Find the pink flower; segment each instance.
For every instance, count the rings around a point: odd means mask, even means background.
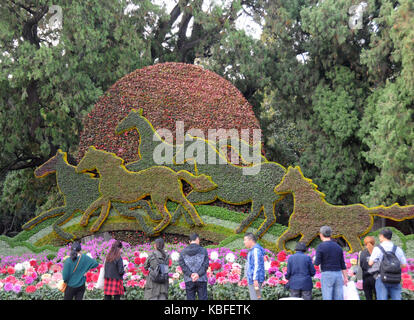
[[[134,280],[128,280],[127,283],[127,285],[125,286],[130,287],[134,287],[138,285],[138,282]]]
[[[42,263],[38,268],[37,271],[39,274],[43,274],[47,272],[48,271],[48,267],[46,263]]]
[[[267,281],[267,283],[268,285],[273,287],[279,284],[279,281],[277,277],[270,277]]]
[[[42,287],[43,285],[43,281],[39,282],[35,285],[36,289],[38,289]]]
[[[138,282],[138,286],[143,289],[144,288],[146,283],[146,279],[142,279]]]
[[[232,283],[238,283],[240,280],[240,275],[238,274],[234,274],[230,273],[228,277],[228,278],[231,284]]]
[[[13,290],[15,293],[19,293],[21,290],[21,288],[22,286],[18,284],[16,284],[13,286]]]
[[[18,280],[13,276],[8,276],[7,278],[6,276],[6,280],[5,278],[6,283],[10,283],[15,284],[15,282]]]
[[[228,282],[228,280],[223,276],[217,278],[217,283],[222,284],[224,284]]]
[[[11,275],[15,273],[15,271],[14,267],[10,266],[7,268],[7,272],[10,276]]]
[[[248,283],[246,278],[243,278],[238,284],[238,286],[242,287],[246,287]]]
[[[182,274],[183,272],[182,273],[182,268],[179,266],[176,267],[176,272]]]
[[[358,280],[356,283],[356,288],[360,290],[363,290],[363,281],[362,280]]]
[[[181,283],[180,281],[179,287],[180,285],[180,289],[185,290],[186,286],[185,287],[185,283],[183,280]]]
[[[7,282],[4,286],[3,290],[4,288],[4,292],[5,291],[7,292],[12,290],[13,288],[13,284],[11,282]]]
[[[140,255],[138,251],[134,251],[134,253],[133,253],[135,257],[139,257]]]
[[[95,284],[92,282],[91,282],[87,284],[87,290],[91,291],[92,290],[94,289]]]

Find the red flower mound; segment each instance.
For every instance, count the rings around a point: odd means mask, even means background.
[[[155,129],[164,128],[170,130],[176,139],[176,121],[184,121],[184,134],[191,128],[197,128],[203,130],[206,140],[208,136],[208,129],[237,129],[241,138],[240,129],[250,129],[249,133],[250,143],[252,143],[253,129],[260,129],[258,120],[256,119],[251,106],[236,87],[220,76],[199,66],[180,63],[163,63],[136,70],[120,79],[99,99],[90,113],[84,118],[77,157],[78,161],[82,158],[88,147],[93,145],[97,148],[112,152],[123,158],[126,163],[138,160],[138,135],[135,131],[119,136],[115,132],[115,128],[119,121],[127,115],[132,108],[143,108],[143,114],[153,125]]]

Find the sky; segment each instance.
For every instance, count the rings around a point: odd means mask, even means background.
[[[246,33],[259,40],[262,30],[260,25],[253,21],[253,19],[244,13],[240,17],[236,22],[236,27],[240,29],[245,29]],[[153,3],[160,5],[165,5],[167,12],[170,12],[174,7],[179,0],[152,0]],[[211,3],[229,3],[229,0],[208,0],[203,3],[203,10],[207,10]],[[191,28],[189,28],[189,29],[191,33]]]

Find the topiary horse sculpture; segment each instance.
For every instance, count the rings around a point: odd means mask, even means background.
[[[70,241],[76,237],[72,234],[64,231],[61,226],[71,219],[76,212],[84,212],[89,206],[93,202],[100,196],[99,189],[99,179],[93,178],[92,175],[78,174],[75,166],[70,165],[67,160],[67,153],[59,149],[56,155],[37,168],[34,173],[37,178],[41,178],[51,174],[56,173],[56,180],[59,191],[63,194],[64,200],[64,205],[41,213],[23,225],[23,230],[29,230],[45,220],[55,217],[62,216],[53,223],[53,229],[59,236],[65,240]],[[145,232],[150,230],[142,216],[135,210],[130,210],[131,204],[127,203],[116,203],[114,207],[121,215],[137,218]],[[156,221],[161,220],[161,216],[154,212],[144,199],[134,203],[134,208],[140,207],[145,210],[151,219]]]
[[[94,147],[90,147],[76,168],[76,173],[84,172],[96,169],[100,176],[99,186],[100,196],[86,210],[80,222],[83,226],[87,225],[89,218],[93,211],[101,207],[101,212],[97,220],[91,228],[91,231],[97,231],[105,220],[108,214],[112,202],[132,203],[149,196],[156,209],[161,215],[162,219],[154,229],[151,235],[157,234],[165,228],[171,222],[171,216],[166,207],[167,199],[176,202],[183,206],[190,214],[199,226],[203,225],[202,221],[197,219],[198,215],[195,208],[186,198],[183,193],[181,179],[185,180],[196,190],[203,192],[211,190],[218,186],[208,177],[204,175],[195,176],[187,171],[183,170],[177,172],[165,166],[154,166],[138,172],[128,171],[124,165],[124,160],[109,152],[98,150]]]
[[[348,244],[351,252],[357,251],[362,249],[360,237],[369,232],[373,224],[373,216],[378,216],[397,221],[414,218],[414,205],[404,206],[400,206],[397,204],[387,207],[381,206],[369,208],[361,204],[338,206],[330,204],[325,201],[325,194],[317,190],[317,186],[311,180],[304,177],[299,167],[289,167],[280,184],[275,187],[274,191],[279,194],[293,193],[294,201],[294,210],[289,219],[289,227],[279,238],[277,242],[277,246],[279,250],[284,250],[286,241],[301,235],[300,241],[304,242],[308,245],[319,233],[320,227],[324,225],[328,225],[333,229],[332,237],[343,237]]]

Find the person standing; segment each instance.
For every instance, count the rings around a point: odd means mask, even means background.
[[[169,280],[167,276],[166,281],[162,283],[155,281],[155,272],[160,271],[160,265],[169,266],[169,256],[164,249],[165,244],[163,238],[157,238],[154,242],[154,251],[149,255],[144,264],[144,268],[151,272],[147,275],[144,294],[144,300],[166,300],[168,297]]]
[[[104,300],[112,300],[112,296],[114,300],[120,300],[120,296],[124,294],[123,277],[124,273],[125,273],[124,269],[123,260],[121,257],[122,241],[116,240],[112,245],[106,257],[104,265]]]
[[[302,242],[298,242],[295,249],[296,253],[290,256],[287,263],[287,272],[285,278],[289,280],[289,288],[291,297],[303,298],[305,300],[312,300],[312,290],[313,286],[312,277],[315,275],[316,271],[313,265],[312,260],[309,256],[305,254],[306,250],[306,244]]]
[[[375,290],[375,280],[373,275],[368,271],[370,267],[368,263],[370,257],[373,251],[375,244],[375,238],[371,236],[366,236],[364,239],[364,243],[365,249],[359,253],[358,258],[358,263],[362,271],[362,285],[366,300],[374,300]]]
[[[244,237],[244,243],[245,247],[249,250],[247,257],[245,268],[245,274],[247,278],[250,298],[252,300],[261,300],[261,288],[265,278],[264,257],[264,250],[257,242],[256,236],[253,233],[247,232]]]
[[[402,249],[393,244],[391,240],[392,236],[392,231],[386,228],[380,231],[379,234],[380,245],[374,248],[368,262],[369,267],[373,265],[377,262],[379,263],[379,273],[373,276],[376,278],[375,283],[376,294],[377,300],[387,300],[389,295],[392,300],[401,300],[401,268],[405,268],[407,265],[407,261]],[[391,267],[393,269],[398,269],[391,273],[386,271],[385,264],[387,264],[389,269],[390,264],[394,264],[395,268]]]
[[[81,244],[78,242],[74,242],[71,247],[70,256],[64,262],[62,273],[62,279],[67,285],[66,289],[64,293],[64,300],[82,300],[85,292],[85,286],[86,278],[85,273],[92,269],[98,267],[99,263],[95,260],[91,258],[87,255],[83,255],[80,253],[81,249]]]
[[[186,248],[181,251],[179,259],[179,264],[183,271],[186,291],[187,296],[187,300],[195,300],[196,292],[199,300],[207,300],[207,275],[206,273],[209,266],[209,259],[207,250],[200,246],[200,239],[197,233],[192,233],[189,238],[190,244]]]
[[[332,229],[328,226],[324,226],[320,228],[320,237],[322,241],[317,248],[315,258],[314,265],[320,266],[321,272],[321,287],[323,300],[343,300],[343,285],[347,285],[348,281],[347,272],[342,249],[337,243],[331,240]]]

